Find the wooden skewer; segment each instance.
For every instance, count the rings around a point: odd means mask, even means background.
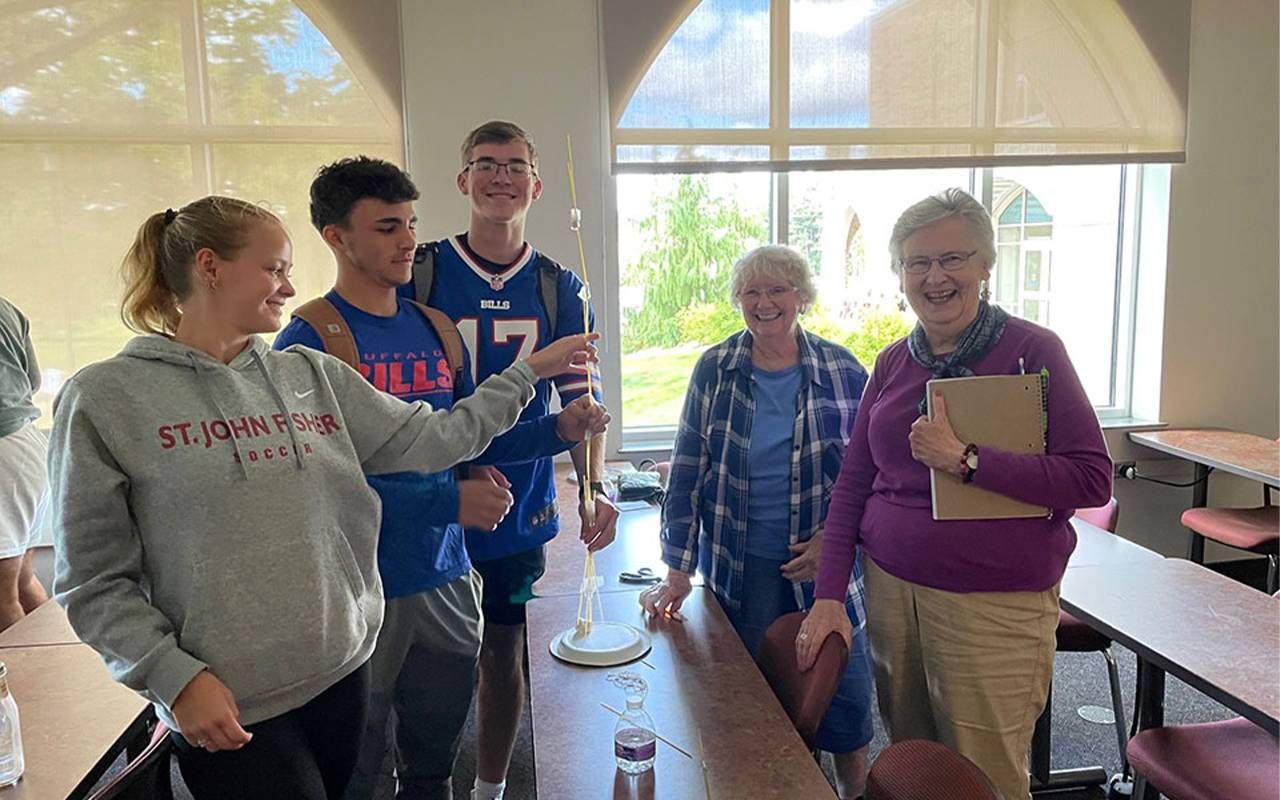
[[[579,253],[579,268],[584,291],[582,302],[583,328],[584,333],[590,332],[590,308],[589,304],[590,288],[585,255],[585,250],[581,232],[580,211],[577,206],[576,187],[572,150],[571,136],[566,135],[567,153],[567,168],[571,200],[571,226],[575,234]],[[587,525],[595,525],[595,505],[594,494],[591,488],[591,442],[589,437],[583,441],[583,462],[586,466],[583,472],[581,490]],[[586,374],[586,395],[590,398],[594,398],[592,365],[588,362]]]
[[[693,755],[686,750],[655,731],[654,733],[656,738],[679,752],[688,758],[693,759]],[[617,716],[621,717],[624,713],[601,701],[600,706]]]

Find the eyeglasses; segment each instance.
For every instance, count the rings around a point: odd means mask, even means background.
[[[740,300],[750,303],[758,303],[766,294],[770,300],[775,300],[787,294],[795,291],[795,286],[783,286],[779,285],[770,287],[764,290],[753,288],[745,289],[739,293]]]
[[[533,165],[522,160],[517,160],[502,162],[489,158],[482,158],[467,162],[467,168],[481,174],[488,176],[496,176],[499,170],[505,168],[509,176],[516,177],[528,177],[536,174],[536,170]]]
[[[957,252],[949,252],[935,258],[923,256],[914,257],[908,260],[901,260],[900,263],[905,272],[912,274],[924,274],[929,272],[933,263],[937,262],[944,271],[953,271],[962,268],[977,251],[976,249],[967,253]]]

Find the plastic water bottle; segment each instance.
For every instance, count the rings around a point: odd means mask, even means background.
[[[23,773],[25,765],[21,737],[18,708],[7,684],[7,667],[0,661],[0,786],[7,786],[16,783]]]
[[[655,723],[643,707],[648,685],[635,673],[623,673],[624,680],[619,682],[626,693],[626,709],[619,717],[614,734],[614,750],[618,768],[625,773],[634,775],[642,773],[653,768],[656,752]]]

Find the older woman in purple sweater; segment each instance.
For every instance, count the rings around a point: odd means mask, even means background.
[[[995,254],[992,220],[983,206],[963,191],[952,189],[911,206],[898,220],[889,243],[895,271],[920,322],[908,337],[888,347],[879,357],[863,397],[830,506],[813,608],[796,639],[800,666],[807,669],[828,632],[837,631],[849,642],[849,623],[842,601],[858,547],[862,551],[868,623],[880,709],[891,739],[927,738],[945,743],[981,766],[1007,800],[1029,797],[1027,754],[1034,724],[1045,704],[1052,671],[1060,580],[1077,539],[1068,522],[1075,508],[1101,505],[1111,496],[1111,465],[1097,419],[1059,338],[988,303],[986,285]],[[1048,370],[1046,455],[1028,455],[975,446],[956,437],[943,412],[930,421],[923,412],[927,380],[940,377],[1035,373]],[[932,518],[929,469],[949,471],[993,492],[1053,509],[1047,518],[937,522]]]

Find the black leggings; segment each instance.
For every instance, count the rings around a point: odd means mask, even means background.
[[[176,731],[172,733],[182,777],[196,800],[276,800],[283,797],[304,800],[335,800],[342,797],[354,769],[369,708],[369,668],[367,663],[300,708],[246,727],[254,738],[239,750],[210,752],[192,746]]]

